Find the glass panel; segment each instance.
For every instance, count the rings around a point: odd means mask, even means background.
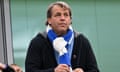
[[[114,70],[118,72],[119,70],[120,64],[118,63],[120,60],[120,54],[119,56],[120,47],[119,43],[120,39],[120,31],[119,33],[120,25],[120,8],[120,1],[112,0],[108,2],[107,0],[102,0],[104,1],[98,0],[75,0],[77,1],[68,0],[67,3],[69,3],[72,8],[72,14],[73,12],[72,19],[72,24],[74,29],[82,33],[86,36],[87,36],[91,43],[95,53],[101,72],[114,72]],[[12,32],[13,39],[14,55],[14,59],[15,63],[21,66],[24,71],[24,66],[26,54],[27,49],[31,39],[39,32],[43,31],[45,28],[46,12],[48,5],[56,0],[14,0],[10,0],[11,10],[11,14]]]
[[[31,39],[40,31],[40,32],[44,30],[45,29],[46,13],[47,8],[49,4],[55,1],[55,0],[51,1],[53,0],[44,1],[38,0],[11,0],[11,13],[12,27],[13,41],[14,53],[15,63],[21,66],[24,71],[24,67],[26,52]],[[89,2],[85,1],[77,2],[79,1],[67,1],[70,5],[72,8],[73,15],[72,20],[73,18],[72,24],[75,30],[82,32],[89,38],[93,45],[94,49],[97,48],[97,44],[96,39],[97,41],[96,33],[95,10],[94,1]],[[77,6],[80,5],[82,6]]]
[[[47,5],[46,5],[38,0],[11,0],[11,17],[12,27],[13,41],[14,55],[14,59],[15,63],[22,67],[23,71],[24,70],[24,66],[26,54],[27,49],[31,39],[40,31],[43,31],[45,26],[45,9]]]

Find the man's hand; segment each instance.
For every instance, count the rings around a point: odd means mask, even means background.
[[[22,70],[19,66],[15,64],[12,64],[9,66],[15,70],[15,72],[22,72]]]
[[[22,72],[22,70],[19,66],[15,64],[12,64],[8,66],[11,68],[16,72]],[[0,64],[0,72],[4,69],[6,69],[6,65],[1,63]]]
[[[6,66],[5,64],[0,63],[0,70],[4,69]]]
[[[84,72],[82,68],[77,68],[72,71],[74,72]]]
[[[64,64],[59,64],[55,69],[54,71],[57,72],[70,72],[70,69],[68,65]]]

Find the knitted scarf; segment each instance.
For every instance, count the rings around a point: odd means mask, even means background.
[[[58,62],[60,64],[68,64],[66,65],[71,66],[71,64],[67,49],[69,48],[69,44],[70,45],[73,38],[73,30],[71,26],[69,26],[68,32],[63,36],[59,37],[58,38],[56,34],[48,24],[46,31],[47,31],[47,34],[49,39],[52,43],[55,50],[59,53],[59,57]]]

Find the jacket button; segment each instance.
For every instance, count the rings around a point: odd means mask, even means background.
[[[76,59],[77,56],[74,54],[73,57],[73,59]]]

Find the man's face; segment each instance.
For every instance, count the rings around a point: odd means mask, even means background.
[[[54,31],[58,34],[65,34],[66,33],[68,29],[70,24],[71,24],[71,18],[69,12],[69,10],[64,8],[59,7],[61,6],[55,5],[52,9],[51,14],[52,12],[52,14],[51,18],[48,18],[48,22]]]

